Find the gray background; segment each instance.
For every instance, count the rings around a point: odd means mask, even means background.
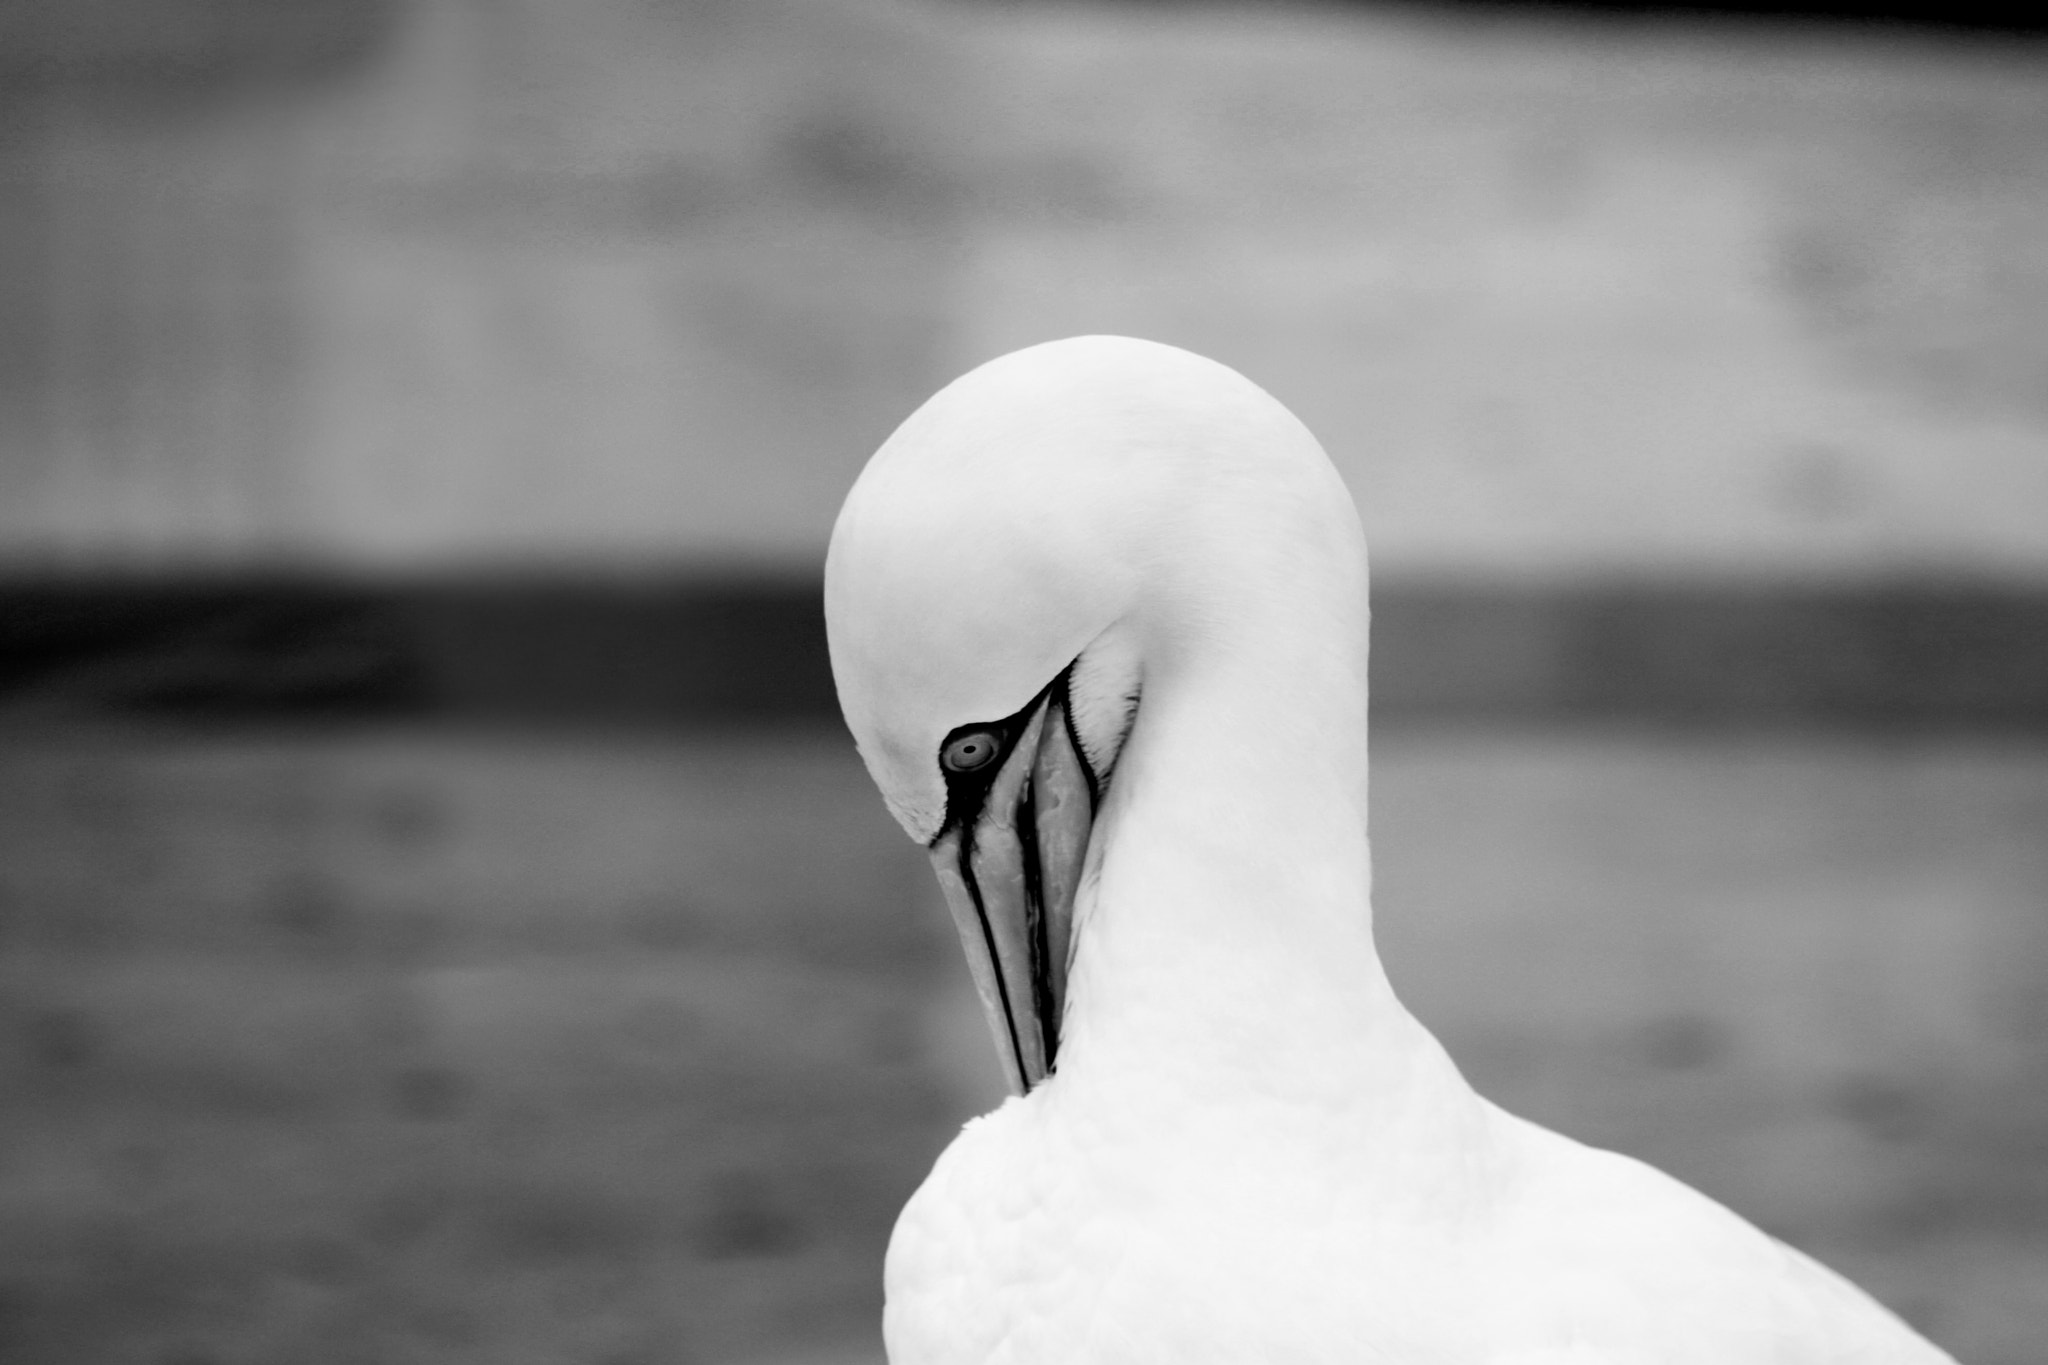
[[[1577,1136],[1651,1158],[1864,1282],[1968,1362],[2031,1365],[2048,1335],[2048,636],[2048,55],[1950,34],[1325,7],[483,0],[92,3],[0,6],[0,589],[10,654],[0,677],[0,1358],[28,1363],[877,1361],[880,1254],[894,1213],[959,1122],[993,1100],[993,1065],[923,859],[886,820],[824,698],[809,602],[837,500],[890,426],[953,373],[1012,346],[1080,331],[1126,331],[1191,346],[1244,369],[1309,421],[1353,486],[1375,550],[1377,914],[1395,984],[1490,1096]],[[225,592],[231,611],[180,615],[153,593]]]

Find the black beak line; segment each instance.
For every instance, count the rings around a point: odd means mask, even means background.
[[[970,895],[989,959],[997,965],[993,974],[1009,1043],[1010,1057],[1020,1082],[1029,1075],[1009,988],[988,910],[973,864],[973,825],[968,825],[957,843],[958,875]],[[1027,870],[1027,898],[1031,884],[1037,880],[1028,851],[1025,863]],[[1034,993],[1039,964],[1033,960]]]
[[[1071,940],[1072,912],[1100,785],[1074,732],[1068,693],[1069,666],[1019,713],[998,724],[1005,746],[983,774],[950,779],[948,824],[930,846],[1012,1086],[1019,1095],[1054,1071]]]

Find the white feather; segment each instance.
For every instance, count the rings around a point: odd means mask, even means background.
[[[1120,739],[1128,694],[1141,695],[1089,847],[1057,1074],[963,1131],[903,1213],[887,1255],[885,1333],[894,1365],[1296,1362],[1414,1365],[1928,1365],[1949,1360],[1857,1289],[1666,1175],[1507,1115],[1479,1097],[1389,988],[1372,940],[1366,822],[1366,573],[1355,508],[1315,441],[1280,405],[1234,372],[1178,350],[1120,338],[1084,338],[1020,351],[955,382],[903,425],[849,496],[827,567],[833,657],[850,723],[892,808],[919,839],[933,834],[945,799],[933,756],[951,727],[1011,714],[1073,658],[1091,759]]]

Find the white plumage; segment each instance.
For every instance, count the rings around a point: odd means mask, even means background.
[[[1307,430],[1233,370],[1162,345],[1098,336],[1036,346],[978,368],[931,399],[882,447],[848,498],[827,563],[827,610],[835,671],[848,721],[892,812],[937,858],[1018,1096],[965,1128],[904,1211],[888,1252],[885,1332],[893,1365],[1382,1362],[1398,1365],[1910,1365],[1949,1360],[1857,1289],[1661,1172],[1511,1117],[1478,1096],[1391,991],[1372,942],[1366,814],[1366,576],[1364,544],[1348,492]],[[1069,803],[1078,890],[1059,891],[1052,788],[1062,772],[1086,772],[1096,801]]]

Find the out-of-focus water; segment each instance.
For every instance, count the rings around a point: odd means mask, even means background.
[[[712,738],[623,735],[577,740],[416,733],[18,736],[0,759],[0,1346],[9,1362],[875,1360],[880,1260],[894,1213],[958,1123],[994,1097],[993,1065],[922,856],[890,826],[843,737],[825,729]],[[2048,1328],[2047,1077],[2036,1045],[2047,1009],[2048,749],[2036,743],[1409,731],[1379,738],[1374,785],[1379,929],[1396,986],[1490,1096],[1567,1132],[1652,1159],[1843,1268],[1976,1365],[2028,1365]]]

